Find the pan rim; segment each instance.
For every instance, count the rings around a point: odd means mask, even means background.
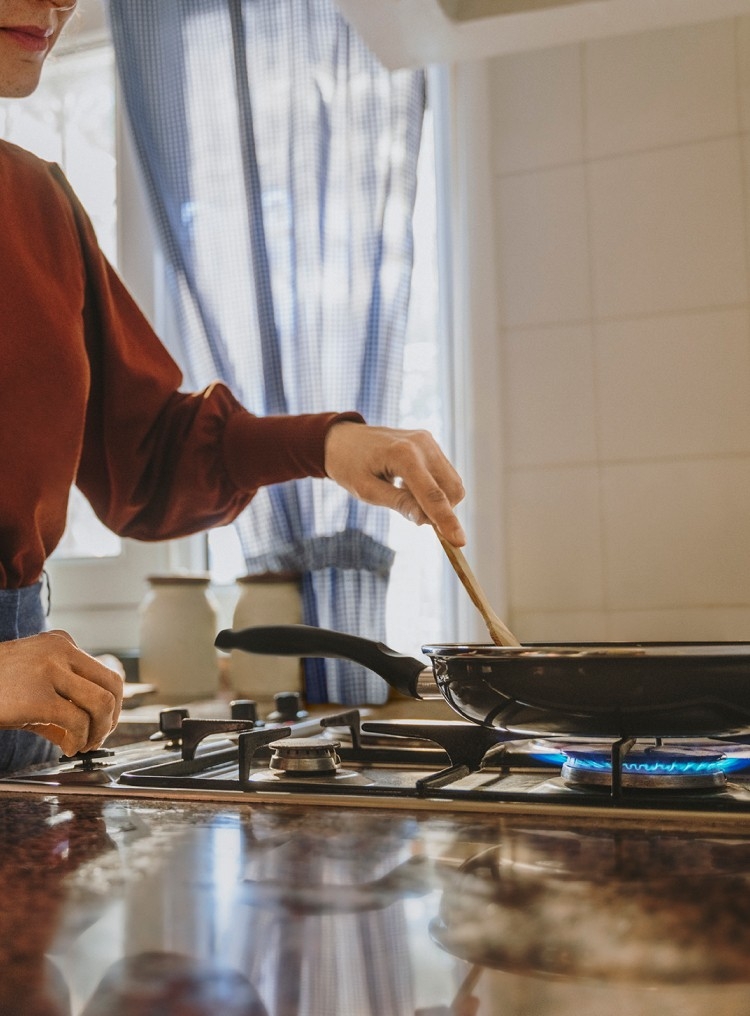
[[[733,660],[750,660],[750,642],[740,641],[699,641],[691,642],[657,641],[649,642],[632,642],[528,643],[521,646],[500,646],[482,643],[428,643],[422,645],[422,652],[431,658],[440,657],[470,656],[476,658],[505,659],[549,659],[553,660],[574,659],[658,659],[666,662],[672,660],[692,660],[726,658]]]

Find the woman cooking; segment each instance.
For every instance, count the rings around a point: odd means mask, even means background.
[[[0,343],[2,347],[3,420],[0,429],[0,471],[3,477],[0,538],[0,772],[47,760],[57,744],[66,755],[98,746],[117,722],[122,698],[121,677],[78,648],[68,633],[46,630],[40,585],[45,562],[64,532],[69,492],[74,483],[83,491],[100,519],[117,534],[143,540],[169,539],[232,521],[260,487],[297,478],[329,476],[357,498],[395,509],[418,524],[430,521],[448,541],[460,546],[465,538],[452,508],[464,497],[461,480],[429,433],[368,426],[356,412],[258,418],[244,409],[225,386],[217,382],[201,393],[180,392],[181,374],[99,249],[91,224],[59,168],[0,140]],[[36,89],[44,61],[77,6],[69,0],[0,0],[0,96],[21,98]]]

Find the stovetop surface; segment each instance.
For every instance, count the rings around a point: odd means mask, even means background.
[[[5,789],[151,796],[257,800],[272,803],[299,803],[479,811],[557,809],[579,814],[594,809],[672,816],[676,821],[723,815],[750,823],[750,748],[745,744],[709,739],[687,745],[677,741],[592,743],[581,738],[562,742],[512,736],[459,721],[362,721],[356,709],[315,720],[265,725],[182,718],[182,732],[96,754],[30,770],[0,781]],[[325,772],[273,769],[288,747],[290,751],[336,758],[336,768]],[[567,768],[572,758],[593,770],[594,781],[571,782]],[[642,778],[643,770],[659,764],[658,779]],[[606,775],[607,764],[622,772],[613,779]],[[707,781],[702,772],[710,765],[714,771]]]

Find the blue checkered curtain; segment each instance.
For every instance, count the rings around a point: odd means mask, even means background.
[[[167,260],[178,321],[178,356],[190,385],[197,388],[220,376],[255,414],[357,409],[373,424],[397,425],[412,256],[412,215],[424,103],[423,73],[384,70],[328,0],[110,0],[110,18],[124,98]],[[293,570],[302,572],[304,621],[383,640],[386,590],[393,552],[387,547],[387,511],[356,502],[328,480],[305,480],[262,490],[237,523],[249,573]],[[388,690],[380,678],[347,661],[307,661],[308,700],[359,703],[384,701]]]

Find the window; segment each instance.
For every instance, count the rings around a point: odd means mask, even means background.
[[[428,107],[423,128],[414,219],[414,264],[405,350],[400,426],[429,430],[450,455],[448,438],[449,422],[442,390],[444,350],[440,344],[441,324],[438,277],[436,156],[433,109]],[[404,518],[394,515],[390,527],[390,544],[396,552],[388,594],[386,624],[388,641],[397,651],[419,656],[422,644],[441,641],[447,604],[443,552],[430,526],[416,528]]]
[[[448,422],[441,382],[444,354],[440,344],[440,302],[438,297],[436,164],[433,111],[428,108],[423,131],[414,222],[415,258],[405,352],[400,427],[431,430],[444,448],[449,449],[447,436]],[[429,527],[418,528],[394,513],[390,523],[389,544],[396,552],[389,588],[386,615],[386,639],[393,649],[419,656],[422,644],[440,640],[444,626],[446,599],[444,561],[438,541]],[[215,529],[208,538],[211,571],[216,584],[227,587],[243,572],[241,548],[232,526]]]

